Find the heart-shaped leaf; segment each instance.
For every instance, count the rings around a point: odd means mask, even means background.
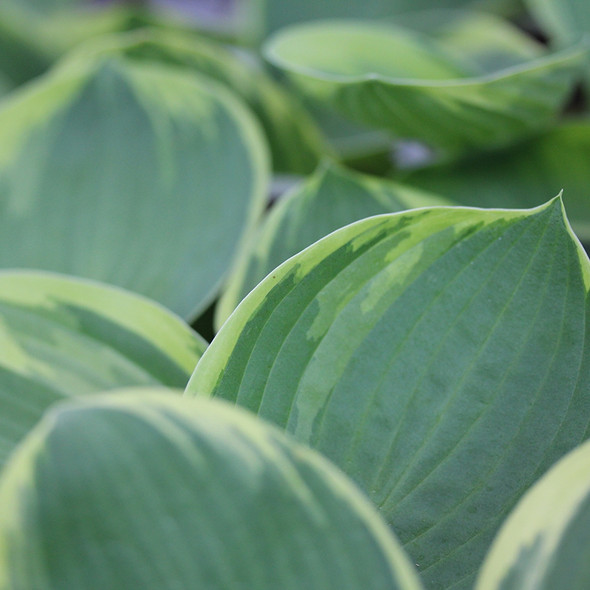
[[[546,192],[557,193],[562,189],[565,208],[574,230],[583,241],[590,241],[590,195],[587,190],[590,185],[590,168],[587,163],[590,150],[590,122],[583,120],[563,124],[533,139],[503,151],[479,155],[450,165],[444,164],[419,170],[405,177],[404,181],[418,188],[444,195],[465,206],[521,208],[539,206],[543,200],[538,196]]]
[[[590,354],[585,334],[589,261],[566,223],[559,199],[531,211],[434,208],[373,217],[347,226],[304,250],[273,271],[237,308],[199,362],[188,387],[188,395],[211,395],[230,400],[277,424],[330,458],[362,486],[386,517],[419,567],[429,588],[468,588],[502,519],[543,470],[585,437],[590,420],[589,375],[582,369]]]
[[[512,143],[548,126],[558,114],[574,83],[581,76],[588,48],[583,45],[490,73],[480,69],[466,59],[459,60],[442,45],[413,31],[380,23],[328,21],[291,27],[278,33],[267,42],[265,54],[272,63],[286,72],[302,91],[319,101],[329,104],[354,120],[389,130],[399,137],[418,139],[451,152],[484,147],[488,149]]]
[[[372,215],[420,207],[447,204],[444,200],[425,192],[417,191],[401,184],[356,173],[326,162],[308,179],[281,200],[264,220],[257,233],[253,235],[248,248],[244,249],[229,280],[216,310],[218,325],[221,325],[246,294],[251,290],[269,273],[287,259],[319,239],[342,226]]]
[[[590,443],[589,441],[557,463],[523,498],[500,531],[485,562],[476,586],[476,590],[552,590],[560,588],[571,590],[586,590],[590,584]]]
[[[48,406],[57,400],[127,386],[165,385],[171,387],[184,388],[198,360],[206,347],[206,343],[182,321],[155,303],[118,289],[94,283],[51,274],[0,271],[0,399],[2,410],[0,414],[0,467],[17,444],[38,420]]]
[[[238,100],[209,79],[154,64],[138,64],[119,59],[100,59],[65,67],[5,101],[0,113],[0,267],[51,270],[108,282],[147,295],[185,317],[195,317],[215,295],[237,249],[263,207],[268,176],[265,145],[255,121]]]
[[[188,400],[147,390],[140,396],[121,393],[58,407],[47,415],[14,456],[0,482],[0,587],[42,590],[74,590],[95,588],[161,590],[189,589],[276,590],[418,590],[420,585],[411,565],[375,511],[349,481],[319,455],[288,440],[284,435],[253,417],[218,402]]]

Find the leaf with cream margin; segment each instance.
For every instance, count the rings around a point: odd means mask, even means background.
[[[141,297],[110,286],[55,274],[12,271],[0,271],[0,404],[0,466],[4,463],[16,445],[34,425],[49,406],[57,400],[128,386],[145,386],[162,385],[178,388],[184,388],[198,360],[206,348],[206,342],[180,319],[157,304]]]
[[[226,46],[205,38],[173,31],[146,29],[116,35],[104,36],[83,45],[69,56],[70,61],[103,55],[121,55],[134,60],[145,62],[155,62],[178,67],[205,75],[225,85],[246,102],[260,121],[271,149],[274,170],[283,173],[306,174],[312,171],[323,156],[331,154],[331,150],[310,116],[292,94],[286,91],[266,73],[253,55],[233,52]]]
[[[354,172],[326,161],[312,176],[293,189],[274,206],[238,259],[216,308],[216,322],[219,327],[243,298],[268,274],[280,264],[322,237],[343,226],[368,216],[414,208],[450,204],[450,202],[424,191],[420,191],[402,184]]]
[[[587,322],[589,261],[569,227],[558,198],[533,210],[493,210],[440,207],[372,217],[339,229],[279,266],[242,301],[199,361],[185,394],[225,398],[280,426],[336,463],[364,489],[390,524],[421,571],[427,589],[469,589],[498,528],[519,498],[544,470],[587,436],[590,419]]]
[[[289,440],[284,434],[243,411],[213,400],[187,400],[154,389],[128,395],[124,391],[61,405],[49,411],[16,452],[0,479],[0,587],[45,590],[109,589],[114,590],[232,589],[237,590],[421,590],[415,570],[376,511],[350,481],[318,454]]]
[[[275,34],[265,45],[265,55],[271,63],[285,72],[297,87],[311,98],[329,105],[356,121],[390,131],[400,138],[417,139],[451,154],[482,148],[489,149],[507,145],[537,133],[553,123],[575,83],[582,75],[589,45],[584,44],[493,72],[483,71],[467,58],[458,59],[453,50],[415,31],[381,23],[365,22],[326,21],[290,27]]]
[[[590,442],[586,442],[558,462],[522,499],[501,529],[484,564],[475,590],[553,590],[560,588],[571,590],[586,590],[590,585]]]
[[[264,207],[268,175],[266,144],[252,115],[232,94],[209,79],[163,66],[104,58],[63,67],[12,95],[0,107],[0,267],[48,270],[98,280],[138,292],[161,303],[186,318],[195,318],[214,298],[234,256]]]

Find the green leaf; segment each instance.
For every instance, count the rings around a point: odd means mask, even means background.
[[[396,19],[396,23],[427,34],[445,47],[472,63],[472,67],[490,74],[502,69],[521,65],[528,61],[542,57],[545,52],[544,46],[505,19],[484,12],[461,10],[434,10],[415,14],[403,15]]]
[[[358,19],[392,17],[400,15],[404,17],[410,12],[420,12],[432,9],[445,9],[472,8],[504,12],[513,10],[519,3],[512,0],[348,0],[344,3],[340,0],[323,0],[319,2],[311,0],[300,0],[296,2],[286,2],[280,3],[267,0],[259,0],[253,4],[258,4],[263,10],[258,16],[258,20],[265,23],[267,31],[273,31],[295,23],[328,18],[343,18]]]
[[[0,74],[15,86],[43,73],[49,66],[52,60],[50,53],[36,35],[31,34],[29,22],[16,12],[9,10],[4,6],[0,6]]]
[[[234,97],[208,79],[162,66],[111,59],[94,61],[60,69],[5,101],[0,113],[0,267],[46,269],[103,281],[133,290],[162,303],[185,317],[195,317],[214,297],[234,255],[263,208],[268,177],[265,145],[253,118]]]
[[[48,406],[56,400],[127,386],[164,385],[183,389],[206,346],[206,342],[178,318],[156,304],[140,297],[108,286],[52,274],[3,271],[0,275],[0,401],[2,409],[0,421],[0,467],[22,438],[34,425]]]
[[[221,325],[241,300],[269,273],[283,262],[309,245],[338,228],[368,216],[420,207],[449,204],[442,199],[428,193],[417,191],[401,184],[356,173],[330,163],[325,163],[307,180],[298,186],[286,196],[273,208],[240,256],[226,286],[222,297],[216,309],[217,325]]]
[[[288,440],[284,435],[243,412],[210,400],[192,401],[145,390],[140,398],[120,393],[52,409],[15,455],[0,482],[0,586],[4,588],[46,590],[113,589],[175,590],[179,589],[286,590],[418,590],[420,585],[409,561],[367,500],[337,470],[317,454]]]
[[[174,31],[141,30],[129,33],[102,37],[80,48],[70,59],[80,59],[88,56],[121,54],[131,59],[146,62],[156,62],[179,67],[206,75],[226,85],[249,105],[260,121],[270,145],[273,158],[273,167],[277,172],[310,173],[323,155],[330,153],[330,149],[311,118],[300,104],[265,72],[252,56],[237,54],[219,43]]]
[[[523,498],[500,531],[485,562],[476,586],[477,590],[552,590],[565,587],[569,590],[586,590],[590,585],[590,442],[587,442],[557,463]]]
[[[583,33],[590,33],[590,6],[586,0],[524,0],[527,7],[538,21],[540,22],[547,32],[554,36],[556,41],[560,44],[566,45],[574,41]]]
[[[119,4],[103,6],[96,10],[87,6],[82,10],[74,10],[81,7],[71,6],[66,10],[56,4],[53,10],[47,4],[47,10],[37,10],[25,2],[18,0],[3,0],[0,4],[0,66],[16,83],[23,83],[43,73],[62,55],[77,45],[93,37],[141,26],[140,14]]]
[[[446,196],[463,205],[485,207],[525,208],[540,205],[543,199],[541,195],[556,194],[563,190],[564,205],[573,228],[582,241],[590,241],[590,196],[587,191],[590,184],[590,169],[588,165],[588,155],[590,151],[590,120],[569,121],[533,139],[503,151],[478,155],[453,164],[443,164],[415,171],[403,179],[412,186]]]
[[[88,5],[88,0],[5,0],[8,5],[14,4],[24,10],[28,10],[34,13],[40,13],[46,15],[55,13],[71,11],[73,9],[78,9]]]
[[[479,68],[463,56],[459,59],[442,45],[416,32],[379,23],[326,22],[294,26],[278,33],[270,39],[265,48],[266,57],[276,66],[284,70],[295,84],[307,95],[330,105],[352,119],[375,127],[388,129],[399,137],[418,139],[452,153],[475,148],[492,148],[512,143],[547,127],[557,116],[574,83],[581,75],[588,48],[583,45],[490,73]]]
[[[337,231],[285,262],[262,282],[236,309],[201,359],[187,388],[187,395],[210,395],[230,400],[283,427],[296,438],[322,452],[361,485],[392,526],[421,571],[428,588],[468,588],[499,525],[521,495],[550,464],[582,440],[590,423],[589,377],[582,364],[590,355],[585,336],[589,262],[567,225],[559,199],[531,211],[432,208],[367,218]]]

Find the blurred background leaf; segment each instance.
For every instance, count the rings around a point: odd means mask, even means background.
[[[10,271],[0,271],[0,399],[2,409],[0,423],[0,468],[20,441],[36,423],[47,408],[56,401],[127,386],[164,386],[183,389],[207,344],[180,319],[151,301],[113,287],[54,274]]]
[[[122,55],[137,62],[154,62],[205,75],[223,84],[247,103],[261,123],[271,149],[274,172],[286,174],[303,174],[312,172],[322,157],[332,152],[310,116],[296,98],[270,77],[253,53],[233,50],[218,42],[191,34],[153,28],[104,37],[84,45],[71,55],[70,61],[108,55]]]
[[[379,516],[357,489],[335,468],[313,451],[298,445],[254,417],[218,402],[185,400],[155,389],[128,394],[124,392],[62,405],[52,410],[20,447],[0,479],[0,586],[44,590],[72,590],[86,588],[165,590],[197,588],[247,590],[419,590],[421,586],[411,564]]]
[[[295,26],[280,32],[266,43],[265,55],[277,67],[282,69],[299,89],[314,99],[329,105],[354,120],[389,131],[399,138],[419,140],[453,154],[474,149],[492,149],[508,145],[543,130],[555,122],[575,83],[581,79],[588,48],[585,44],[569,50],[547,55],[491,72],[483,69],[480,62],[417,32],[375,22],[326,21],[309,25]],[[520,51],[513,60],[519,62],[522,56]]]
[[[46,269],[99,280],[139,292],[163,304],[186,318],[195,318],[215,297],[233,258],[264,207],[268,178],[266,145],[255,120],[238,99],[222,87],[195,74],[151,63],[139,63],[121,58],[100,58],[66,65],[7,99],[0,111],[0,267]]]
[[[403,180],[413,186],[449,197],[461,204],[482,207],[498,207],[517,208],[534,207],[563,190],[563,198],[568,217],[579,238],[586,243],[590,242],[590,168],[589,164],[590,144],[590,121],[585,119],[567,121],[535,138],[499,152],[478,154],[456,163],[423,168],[402,176]]]
[[[450,204],[450,202],[427,192],[414,189],[399,183],[355,173],[333,163],[325,162],[314,174],[283,197],[264,220],[241,254],[226,286],[217,308],[216,323],[218,328],[243,298],[268,274],[286,260],[334,230],[365,217],[419,207]]]

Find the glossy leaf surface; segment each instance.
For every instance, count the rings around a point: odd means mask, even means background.
[[[412,31],[378,23],[347,23],[340,20],[294,26],[276,34],[266,45],[266,56],[275,65],[284,70],[301,90],[315,99],[330,105],[354,120],[393,132],[399,137],[417,139],[451,152],[477,147],[491,148],[509,144],[548,126],[557,116],[575,81],[581,77],[587,52],[586,46],[570,49],[490,73],[425,36]]]
[[[52,274],[0,271],[0,405],[0,465],[4,463],[15,446],[53,402],[63,399],[126,386],[164,385],[183,389],[207,344],[181,320],[156,304],[130,293],[103,285]]]
[[[326,455],[361,485],[391,524],[420,570],[428,588],[468,588],[502,519],[541,472],[585,437],[590,419],[589,379],[583,363],[590,353],[585,337],[588,260],[568,228],[558,199],[543,207],[528,211],[434,208],[369,218],[334,232],[277,268],[240,304],[199,362],[186,393],[218,396],[250,409]]]
[[[193,401],[146,390],[141,396],[119,393],[53,409],[29,436],[4,472],[0,485],[0,586],[13,589],[60,590],[99,589],[124,590],[135,588],[166,590],[186,589],[277,590],[420,590],[413,568],[375,511],[350,482],[321,456],[286,439],[282,433],[227,405],[207,400]]]
[[[413,208],[447,204],[444,200],[425,192],[415,190],[401,184],[349,171],[337,165],[325,163],[306,181],[294,189],[273,208],[244,251],[231,275],[217,310],[218,326],[222,323],[247,293],[253,289],[264,277],[283,262],[316,241],[340,227],[369,216]]]
[[[590,585],[590,443],[587,442],[557,463],[523,498],[502,528],[487,558],[476,586],[477,590],[551,590],[565,587],[569,590],[586,590]]]
[[[7,100],[0,111],[0,267],[44,269],[100,280],[147,295],[186,317],[193,317],[211,301],[236,251],[263,206],[267,176],[266,147],[253,118],[233,96],[209,80],[198,79],[196,75],[147,64],[111,59],[66,66]]]

